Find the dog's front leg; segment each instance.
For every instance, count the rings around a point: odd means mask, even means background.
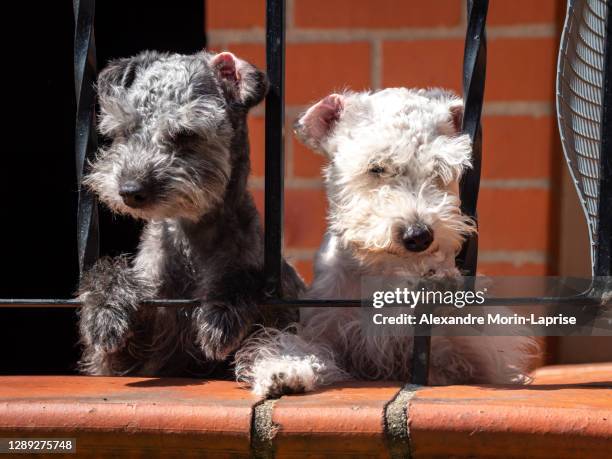
[[[253,322],[253,316],[251,310],[255,308],[256,304],[235,303],[230,301],[213,300],[215,301],[206,301],[194,310],[194,321],[196,336],[196,343],[208,360],[222,361],[238,348],[243,340],[247,336]]]
[[[133,333],[135,316],[139,307],[139,302],[151,295],[145,282],[137,277],[127,258],[123,256],[115,258],[102,258],[84,275],[79,288],[79,298],[83,303],[79,319],[79,328],[82,342],[86,348],[86,352],[98,354],[113,354],[122,350]]]
[[[289,329],[281,331],[270,328],[263,329],[252,335],[246,340],[236,354],[235,358],[237,379],[250,385],[253,392],[259,396],[274,398],[285,394],[309,392],[314,390],[321,386],[330,384],[340,381],[351,379],[350,375],[338,365],[331,350],[323,344],[299,336],[299,325],[293,334]]]
[[[257,275],[246,270],[238,272],[227,273],[221,278],[213,282],[205,283],[204,293],[195,296],[202,299],[202,305],[196,308],[193,313],[193,322],[195,329],[196,344],[207,359],[220,361],[225,359],[238,348],[243,340],[251,330],[253,323],[257,320],[258,314],[257,296],[255,292],[261,291]]]

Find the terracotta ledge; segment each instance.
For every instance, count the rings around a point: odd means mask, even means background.
[[[294,457],[389,457],[392,451],[399,458],[409,453],[414,457],[609,457],[612,446],[612,364],[542,368],[538,371],[533,385],[522,388],[483,386],[467,386],[404,388],[398,383],[364,383],[343,385],[312,394],[285,397],[262,404],[246,390],[231,382],[178,379],[34,376],[0,377],[0,437],[77,437],[77,456],[160,456],[251,457],[252,419],[256,419],[259,456]]]

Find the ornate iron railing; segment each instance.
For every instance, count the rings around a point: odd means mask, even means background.
[[[271,300],[264,306],[273,307],[301,306],[316,307],[361,307],[361,300],[283,300],[281,285],[283,226],[284,130],[285,10],[285,0],[267,0],[266,53],[270,91],[266,100],[265,146],[266,150],[265,177],[265,268]],[[480,180],[482,136],[480,120],[483,106],[486,64],[486,23],[488,0],[468,0],[468,20],[464,52],[463,79],[465,108],[463,130],[473,141],[473,167],[462,179],[460,191],[463,211],[475,219]],[[96,148],[94,81],[96,76],[94,29],[95,0],[73,0],[75,20],[75,86],[77,98],[76,143],[77,172],[79,185],[87,165],[87,160],[94,155]],[[610,21],[606,23],[605,79],[602,108],[599,195],[599,216],[612,216],[612,72],[611,66],[612,56]],[[98,223],[96,198],[81,186],[79,194],[78,233],[79,266],[82,273],[98,258]],[[600,219],[594,275],[609,276],[611,259],[612,218]],[[430,336],[415,336],[412,366],[412,383],[427,385],[430,345]],[[581,300],[583,304],[596,304],[596,300],[584,295],[573,297],[487,298],[485,305],[565,304]],[[0,307],[78,307],[80,301],[73,299],[0,299]],[[473,236],[465,244],[457,259],[458,266],[468,275],[474,275],[477,269],[478,237]],[[146,301],[145,305],[172,307],[197,305],[195,300],[160,300]],[[607,12],[611,9],[611,0],[606,0]]]
[[[611,260],[612,210],[612,106],[612,72],[610,68],[612,56],[609,13],[612,2],[608,0],[569,0],[559,54],[557,77],[557,111],[562,144],[569,169],[585,214],[591,245],[592,271],[594,276],[610,276],[612,272],[610,265]]]
[[[96,96],[94,86],[97,75],[96,53],[94,31],[95,0],[73,0],[73,7],[75,22],[74,49],[74,74],[77,110],[75,132],[75,144],[77,179],[79,185],[78,212],[77,222],[78,226],[77,236],[79,272],[81,274],[95,262],[99,254],[99,234],[97,200],[94,194],[81,184],[87,165],[87,161],[94,158],[97,148],[97,135],[95,126],[96,114]]]
[[[285,75],[285,0],[267,0],[266,5],[266,57],[267,73],[270,85],[265,104],[265,256],[264,263],[269,292],[278,299],[282,297],[282,284],[281,280],[282,260],[284,198],[284,145],[285,101],[284,97]]]

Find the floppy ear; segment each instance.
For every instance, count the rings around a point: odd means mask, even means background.
[[[246,108],[250,108],[261,102],[267,94],[268,86],[268,81],[266,75],[254,66],[247,62],[238,58],[233,54],[229,52],[222,52],[215,55],[211,58],[210,64],[216,76],[222,87],[226,97],[230,101],[242,105]]]
[[[101,71],[98,77],[97,84],[98,94],[101,100],[116,93],[122,89],[128,89],[134,81],[139,70],[147,67],[161,56],[159,53],[154,51],[146,51],[132,57],[113,60]]]
[[[112,136],[129,130],[138,118],[138,113],[126,100],[127,91],[132,85],[139,71],[150,66],[155,61],[159,59],[161,54],[154,51],[146,51],[129,58],[123,58],[111,61],[100,73],[96,84],[100,109],[99,125],[98,129],[102,134]]]
[[[438,136],[430,146],[433,153],[433,160],[434,170],[437,176],[446,184],[459,180],[463,174],[465,170],[472,167],[472,145],[469,135],[458,133],[458,135],[450,136]]]
[[[298,139],[303,143],[311,148],[323,153],[322,144],[332,131],[334,126],[340,118],[344,107],[344,99],[342,95],[336,94],[331,94],[320,101],[311,107],[302,115],[298,119],[294,125],[294,131]]]
[[[462,134],[462,125],[463,121],[464,109],[463,101],[460,99],[452,99],[449,105],[449,109],[451,117],[451,122],[454,129],[457,134]]]

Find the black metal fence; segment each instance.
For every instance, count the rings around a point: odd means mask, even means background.
[[[285,0],[266,0],[266,59],[270,90],[266,99],[265,139],[265,268],[268,289],[272,297],[264,306],[273,307],[301,306],[318,307],[361,307],[361,300],[283,300],[281,284],[283,227],[284,130],[285,36]],[[463,212],[476,220],[482,153],[481,115],[483,106],[486,66],[486,21],[489,0],[467,0],[467,22],[463,68],[463,95],[465,103],[463,130],[473,141],[473,166],[462,179],[460,190]],[[95,97],[96,59],[94,33],[95,0],[73,0],[75,23],[75,88],[77,100],[76,145],[77,172],[79,184],[85,171],[87,160],[93,157],[97,147],[95,125]],[[612,68],[612,50],[608,49],[606,56],[606,82],[604,94],[602,133],[600,198],[600,216],[612,216]],[[98,257],[99,234],[96,197],[81,186],[79,193],[78,220],[78,260],[81,273],[93,264]],[[412,366],[412,383],[427,385],[430,345],[430,336],[415,336]],[[610,276],[612,218],[602,219],[601,219],[595,276]],[[0,307],[79,307],[79,301],[72,299],[0,299]],[[477,266],[478,238],[474,234],[465,244],[457,259],[458,266],[469,276],[475,275]],[[537,298],[487,299],[486,304],[550,304],[572,302],[574,298]],[[150,306],[193,306],[197,304],[193,299],[171,300],[157,299],[144,303]],[[608,46],[612,36],[608,20]]]

